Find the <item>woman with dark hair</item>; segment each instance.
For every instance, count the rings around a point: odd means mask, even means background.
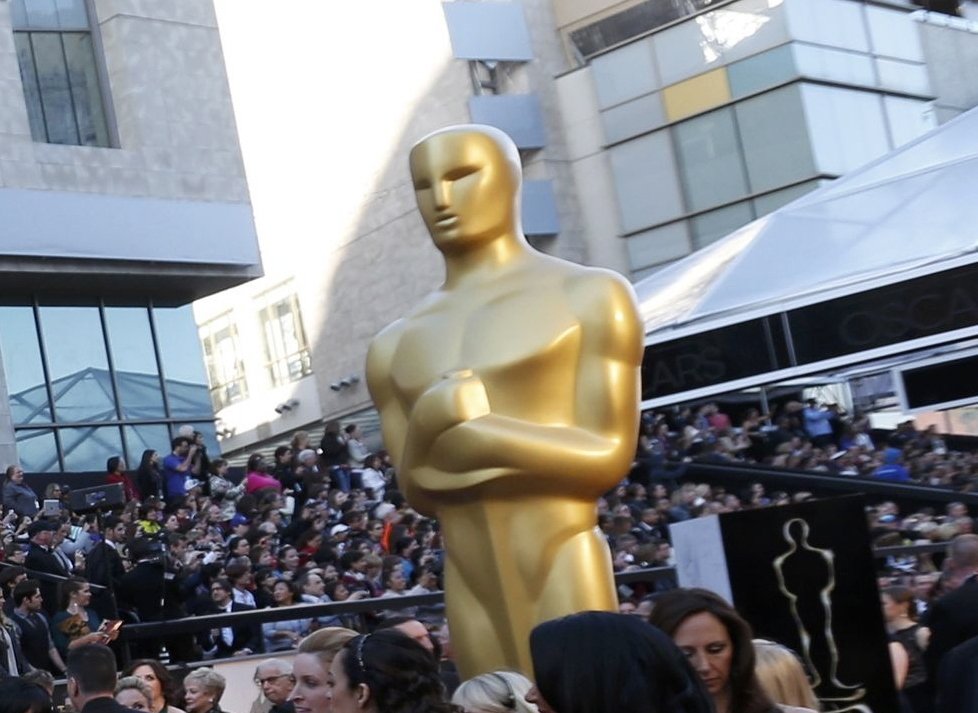
[[[151,497],[163,499],[162,486],[162,475],[159,466],[159,457],[157,451],[148,449],[143,452],[136,476],[136,486],[141,495],[141,499],[145,500]]]
[[[755,674],[755,656],[750,625],[721,597],[705,589],[692,588],[667,591],[657,598],[649,621],[669,635],[685,655],[701,678],[713,700],[716,713],[775,713],[778,709],[763,690]]]
[[[918,624],[916,598],[912,589],[899,586],[892,586],[881,590],[881,601],[886,627],[891,639],[891,648],[895,645],[902,647],[906,654],[906,669],[902,684],[902,691],[914,713],[929,713],[934,709],[932,688],[928,683],[927,669],[924,660],[924,652],[929,642],[930,630]]]
[[[385,629],[369,635],[361,635],[347,642],[331,663],[327,683],[332,692],[330,710],[335,713],[452,713],[456,709],[447,702],[435,658],[420,644],[397,630]]]
[[[24,681],[19,678],[8,678],[0,681],[0,713],[52,713],[52,701],[50,696],[43,688],[36,684]]]
[[[536,685],[526,696],[527,701],[536,705],[541,713],[713,713],[710,697],[682,653],[665,634],[638,618],[605,612],[590,611],[572,615],[538,624],[530,634],[530,647]]]
[[[106,644],[113,638],[101,629],[102,619],[95,611],[89,608],[92,597],[88,581],[81,577],[73,576],[59,583],[59,609],[50,622],[52,640],[64,660],[67,656],[68,650],[81,645],[95,643]]]
[[[181,709],[168,704],[175,698],[175,687],[173,679],[166,668],[156,660],[148,659],[140,659],[132,662],[123,670],[123,677],[132,676],[141,680],[148,685],[152,696],[150,703],[150,713],[184,713]]]
[[[306,618],[286,621],[267,622],[262,624],[265,652],[272,652],[289,650],[295,648],[304,635],[309,633],[311,626],[311,620]],[[296,586],[290,581],[280,578],[275,581],[272,590],[272,595],[275,608],[294,606],[300,602],[300,596]]]

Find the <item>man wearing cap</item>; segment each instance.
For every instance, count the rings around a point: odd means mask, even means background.
[[[31,571],[62,577],[67,577],[69,573],[58,558],[53,554],[52,546],[55,533],[59,530],[60,524],[49,520],[41,519],[34,522],[29,526],[28,533],[30,540],[30,546],[25,562],[26,568]],[[57,600],[58,584],[56,580],[48,581],[44,578],[40,583],[44,609],[48,616],[53,616],[57,609]]]

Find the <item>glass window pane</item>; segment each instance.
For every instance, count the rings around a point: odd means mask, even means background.
[[[18,457],[22,468],[27,472],[60,472],[61,468],[58,460],[56,443],[53,431],[49,429],[38,430],[32,429],[17,430],[15,435]]]
[[[123,419],[144,419],[165,417],[165,412],[159,373],[147,309],[107,307],[104,311]]]
[[[712,39],[704,34],[704,28],[695,21],[687,21],[661,31],[654,35],[653,39],[655,54],[663,86],[668,86],[719,66],[721,59],[721,50]]]
[[[42,112],[40,95],[36,72],[34,65],[33,52],[29,33],[14,33],[14,39],[25,98],[32,138],[37,141],[46,141],[46,131]]]
[[[123,426],[123,431],[127,453],[127,461],[131,469],[135,470],[141,461],[142,455],[146,450],[153,450],[164,456],[170,452],[170,435],[168,427],[163,424],[151,424],[147,425]]]
[[[79,131],[81,145],[108,146],[109,142],[90,33],[63,33],[63,40],[72,97]]]
[[[265,309],[262,313],[262,323],[266,356],[272,382],[276,386],[297,380],[310,373],[309,357],[296,299],[292,296]]]
[[[116,416],[115,405],[98,307],[68,307],[40,306],[40,319],[52,384],[56,420],[62,422],[115,420]]]
[[[798,85],[792,85],[740,102],[736,107],[739,128],[752,192],[764,192],[813,177],[816,170],[808,135],[806,119]]]
[[[119,426],[104,426],[100,427],[68,428],[60,430],[60,434],[64,457],[66,471],[104,471],[107,459],[114,455],[121,455],[123,452]]]
[[[60,28],[71,29],[84,29],[90,27],[85,5],[85,0],[55,0],[59,24]]]
[[[870,51],[867,31],[863,17],[863,4],[844,0],[793,0],[784,4],[790,36],[794,39],[814,44],[847,49],[866,53]]]
[[[16,30],[27,27],[27,13],[25,5],[25,0],[10,0],[11,27]]]
[[[24,0],[24,5],[26,13],[26,24],[33,28],[46,28],[55,29],[59,27],[58,20],[57,8],[54,0]]]
[[[654,91],[661,86],[655,66],[650,38],[642,41],[635,42],[591,59],[591,70],[600,108],[607,108]]]
[[[675,163],[668,130],[663,130],[613,147],[609,150],[611,166],[621,215],[622,229],[626,232],[633,232],[677,217],[683,213],[682,199],[674,167]]]
[[[604,111],[600,114],[607,142],[616,143],[650,131],[659,128],[666,123],[665,111],[662,102],[661,93],[655,93],[634,100]]]
[[[830,175],[843,175],[890,151],[883,118],[881,97],[876,93],[810,84],[801,84],[802,98],[816,166],[819,172]]]
[[[797,73],[792,53],[792,45],[785,45],[732,64],[728,68],[728,79],[732,96],[739,98],[788,81],[796,77]]]
[[[696,211],[708,208],[737,199],[747,194],[747,184],[744,173],[743,161],[737,141],[732,112],[728,107],[678,124],[675,128],[677,155],[689,211]]]
[[[690,252],[690,244],[687,226],[685,221],[680,221],[675,223],[631,236],[626,239],[626,244],[632,271],[637,270],[653,265],[673,260],[683,256]]]
[[[47,140],[51,143],[77,145],[79,141],[61,38],[58,33],[30,33],[40,87],[41,97],[47,131]]]
[[[823,182],[815,180],[799,184],[755,198],[753,202],[755,211],[757,217],[761,217],[791,202],[820,187]]]
[[[52,421],[33,312],[31,306],[17,307],[0,307],[0,348],[13,422],[17,424],[48,422]]]
[[[203,357],[191,306],[175,308],[153,308],[153,314],[170,410],[170,416],[174,418],[211,418],[213,414]]]
[[[753,213],[749,200],[696,216],[690,222],[690,229],[694,249],[700,249],[736,230],[754,219]]]

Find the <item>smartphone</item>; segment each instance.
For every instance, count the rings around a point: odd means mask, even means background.
[[[101,629],[104,633],[108,634],[112,634],[119,630],[123,624],[123,620],[107,620],[103,622]]]

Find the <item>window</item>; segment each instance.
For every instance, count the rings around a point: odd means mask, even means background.
[[[309,353],[297,299],[294,293],[285,298],[270,304],[261,311],[260,317],[265,348],[266,363],[272,384],[277,386],[298,380],[311,373]]]
[[[28,300],[19,304],[0,304],[0,348],[20,464],[29,472],[53,472],[77,470],[101,471],[109,455],[122,455],[131,466],[137,465],[144,450],[168,451],[170,436],[185,422],[204,433],[213,454],[220,453],[214,440],[213,415],[205,371],[190,307],[117,306],[100,303],[68,306]]]
[[[16,49],[32,135],[35,141],[58,144],[96,146],[109,146],[110,142],[95,58],[92,34],[85,0],[11,0],[11,16]]]
[[[228,315],[223,315],[205,324],[200,330],[200,334],[209,381],[211,397],[215,410],[219,410],[229,405],[245,399],[248,394],[243,361],[240,355],[237,328]]]

